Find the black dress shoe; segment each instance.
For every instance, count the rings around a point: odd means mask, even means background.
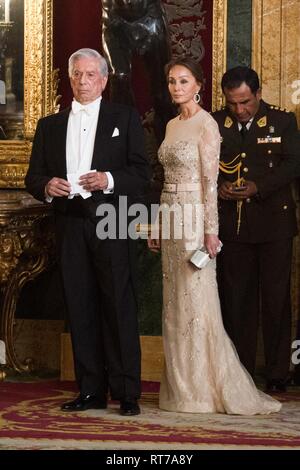
[[[80,394],[75,400],[64,403],[61,407],[61,410],[69,412],[82,411],[89,409],[103,409],[107,408],[107,404],[106,400],[102,400],[98,397],[94,395],[84,395]]]
[[[286,385],[285,381],[279,380],[269,380],[266,385],[266,389],[265,391],[269,393],[281,393],[286,392]]]
[[[140,412],[140,408],[136,399],[130,399],[128,400],[121,400],[120,405],[120,414],[124,416],[130,416],[139,415],[141,411]]]

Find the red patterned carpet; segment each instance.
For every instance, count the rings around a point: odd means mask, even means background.
[[[295,388],[280,396],[283,406],[282,411],[277,414],[266,416],[245,417],[216,414],[193,414],[164,412],[158,409],[158,383],[144,383],[144,390],[141,402],[142,415],[130,418],[124,418],[118,414],[118,403],[110,402],[107,410],[90,410],[80,413],[64,413],[60,411],[61,403],[73,397],[76,392],[74,383],[70,382],[49,381],[47,382],[21,383],[0,382],[0,450],[9,449],[42,449],[46,450],[77,449],[96,449],[117,450],[132,449],[136,450],[159,449],[179,450],[224,449],[300,449],[300,388]]]

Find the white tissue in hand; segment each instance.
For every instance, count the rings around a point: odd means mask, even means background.
[[[67,179],[68,181],[71,185],[71,190],[70,195],[79,194],[89,193],[89,191],[85,190],[79,183],[80,177],[85,174],[96,172],[96,170],[90,170],[85,172],[79,171],[75,173],[68,173],[67,175]]]

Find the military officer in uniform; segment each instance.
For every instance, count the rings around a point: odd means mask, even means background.
[[[255,71],[247,67],[236,67],[226,72],[222,79],[222,89],[226,99],[226,108],[212,114],[218,123],[222,141],[221,146],[219,188],[219,210],[220,238],[224,245],[218,259],[218,280],[223,319],[226,330],[236,346],[240,359],[250,374],[254,375],[259,317],[261,316],[266,368],[266,391],[277,392],[285,391],[285,383],[288,376],[291,352],[291,316],[290,283],[293,237],[297,234],[295,207],[291,187],[292,180],[300,174],[299,137],[295,115],[263,101],[258,77]]]

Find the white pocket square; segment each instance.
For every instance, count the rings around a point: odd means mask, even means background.
[[[120,136],[119,135],[119,129],[116,127],[113,132],[112,137]]]

